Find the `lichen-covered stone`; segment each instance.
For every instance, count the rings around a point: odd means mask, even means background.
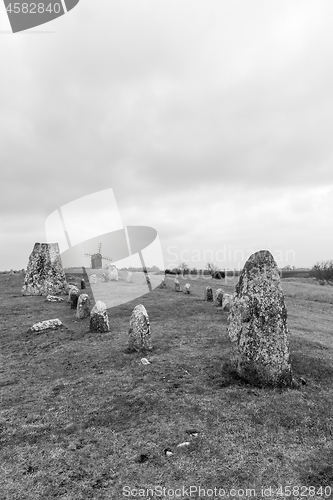
[[[279,386],[292,386],[293,382],[290,362],[289,343],[289,334],[287,324],[287,313],[277,265],[269,251],[262,250],[252,255],[246,263],[239,277],[234,296],[233,304],[228,319],[228,334],[235,347],[236,359],[236,369],[239,375],[253,384]]]
[[[126,279],[127,282],[129,283],[133,283],[133,274],[132,272],[128,272]]]
[[[77,308],[78,300],[80,295],[80,291],[76,288],[77,289],[73,288],[74,289],[71,289],[69,297],[70,297],[70,303],[71,309],[75,309]]]
[[[92,285],[93,284],[97,284],[97,276],[95,274],[92,274],[91,276],[90,274],[89,281]]]
[[[205,290],[204,299],[206,301],[213,301],[213,292],[212,287],[208,286],[207,286]]]
[[[175,287],[175,291],[177,292],[181,292],[181,289],[179,281],[176,279],[174,281]]]
[[[140,351],[144,349],[148,350],[152,349],[150,324],[148,314],[145,308],[142,304],[138,304],[133,310],[130,321],[129,336],[129,349],[131,350]]]
[[[97,301],[90,313],[90,331],[93,332],[102,332],[102,333],[110,331],[109,325],[109,321],[106,309],[106,306],[102,301]]]
[[[222,300],[222,310],[230,311],[233,304],[234,298],[235,297],[231,294],[224,293]]]
[[[29,328],[28,332],[42,332],[51,329],[55,329],[59,328],[63,326],[62,322],[58,319],[53,319],[49,320],[45,320],[41,322],[35,324],[31,327]]]
[[[79,319],[83,319],[90,316],[90,310],[91,306],[89,297],[87,294],[83,294],[79,296],[77,303],[77,308],[76,317]]]
[[[223,292],[224,291],[220,288],[218,288],[215,293],[215,296],[214,305],[218,307],[221,306],[222,306]]]
[[[102,276],[102,280],[103,282],[107,282],[108,280],[107,274],[105,273],[103,273]]]
[[[81,290],[86,289],[86,284],[84,279],[82,278],[80,282]]]
[[[116,267],[114,266],[112,266],[108,268],[108,277],[109,281],[117,281],[119,280],[118,271]]]
[[[22,289],[22,295],[53,295],[66,294],[68,287],[65,274],[62,265],[58,243],[35,243],[33,250],[30,256],[24,281],[24,285]]]
[[[184,293],[186,294],[190,294],[191,292],[190,288],[190,284],[186,283],[188,284],[185,284],[184,289]]]
[[[48,295],[45,300],[45,301],[50,302],[63,302],[64,300],[64,299],[58,296],[56,296]]]

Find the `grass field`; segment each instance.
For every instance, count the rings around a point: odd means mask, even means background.
[[[231,279],[221,282],[206,278],[180,280],[181,284],[190,282],[193,293],[189,295],[173,292],[173,277],[167,278],[168,287],[108,310],[111,332],[103,334],[89,333],[89,319],[77,320],[68,303],[46,303],[44,297],[21,297],[23,276],[0,275],[1,347],[0,389],[1,393],[0,422],[0,500],[61,499],[65,500],[143,498],[226,498],[232,487],[229,498],[262,498],[261,487],[272,487],[271,499],[290,498],[333,498],[333,484],[333,287],[322,287],[309,279],[283,281],[291,340],[292,368],[296,378],[302,377],[308,382],[299,389],[282,390],[252,387],[237,378],[233,371],[231,345],[227,335],[227,313],[203,300],[204,289],[208,284],[232,293],[236,281]],[[126,354],[127,334],[132,308],[139,303],[144,304],[150,317],[154,350],[147,356],[151,364],[142,365],[140,353]],[[39,320],[60,318],[66,328],[39,334],[27,333],[28,328]],[[171,490],[164,495],[147,496],[145,489],[159,487]],[[292,496],[279,494],[274,491],[280,486],[295,488]],[[202,495],[215,488],[227,490],[225,496]],[[169,449],[174,453],[166,457],[164,449]],[[190,442],[182,447],[176,446],[183,442]],[[201,486],[201,494],[194,491]]]

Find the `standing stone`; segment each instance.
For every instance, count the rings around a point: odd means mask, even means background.
[[[216,290],[215,294],[215,298],[214,305],[218,307],[221,306],[222,306],[223,292],[224,291],[220,288]]]
[[[91,276],[90,274],[89,281],[92,285],[93,284],[97,284],[97,276],[95,274],[92,274]]]
[[[111,281],[117,281],[119,280],[118,271],[116,267],[114,266],[112,266],[108,268],[108,279]]]
[[[175,286],[175,291],[177,292],[181,292],[181,289],[179,281],[176,279],[174,280]]]
[[[228,317],[228,332],[230,340],[234,343],[236,355],[236,371],[243,378],[254,384],[278,386],[293,386],[289,349],[289,334],[287,326],[287,313],[277,265],[269,251],[263,250],[252,255],[246,263],[240,275],[236,288],[230,313]]]
[[[82,278],[80,282],[81,290],[86,289],[86,284],[84,279]]]
[[[76,288],[72,288],[70,292],[69,298],[70,296],[70,301],[71,309],[76,309],[77,307],[78,300],[80,295],[80,291]]]
[[[229,294],[225,293],[224,295],[223,293],[222,304],[222,310],[231,311],[232,305],[233,305],[234,297],[232,294]]]
[[[77,304],[77,308],[76,317],[79,319],[83,319],[90,316],[90,300],[88,295],[87,294],[83,294],[79,296]]]
[[[207,286],[205,290],[204,300],[207,301],[213,301],[213,292],[212,287],[208,286]]]
[[[79,294],[80,293],[78,288],[74,285],[69,285],[68,297],[67,302],[70,303],[71,303],[71,293],[74,292]]]
[[[127,282],[129,283],[133,283],[133,274],[132,272],[128,272],[126,279]]]
[[[106,332],[110,331],[109,325],[109,321],[106,309],[106,306],[102,301],[97,301],[90,313],[90,332]]]
[[[129,349],[132,350],[139,351],[143,349],[150,350],[152,349],[150,324],[148,314],[145,308],[142,304],[138,304],[133,310],[130,321],[129,336]]]
[[[145,274],[146,283],[149,284],[151,284],[151,282],[150,278],[148,274]]]
[[[107,282],[108,280],[108,278],[105,272],[104,274],[103,272],[102,276],[102,280],[103,282]]]
[[[66,294],[68,287],[65,274],[62,265],[58,243],[35,243],[33,250],[30,256],[24,281],[24,285],[22,289],[22,295],[53,295]]]
[[[186,294],[190,294],[191,292],[190,288],[190,284],[186,283],[188,284],[185,284],[184,289],[184,293]]]

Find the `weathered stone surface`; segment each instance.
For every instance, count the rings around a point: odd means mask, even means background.
[[[90,316],[90,312],[91,306],[89,297],[87,294],[83,294],[79,296],[77,303],[77,308],[76,317],[79,319],[83,319]]]
[[[107,282],[108,280],[107,274],[105,273],[103,273],[102,276],[102,280],[103,282]]]
[[[179,281],[176,279],[174,281],[175,287],[175,291],[177,292],[181,292],[181,289]]]
[[[110,266],[108,269],[108,279],[111,281],[117,281],[119,280],[118,271],[116,267],[114,266]]]
[[[81,290],[86,289],[86,284],[84,279],[82,278],[80,282]]]
[[[228,319],[228,334],[235,347],[236,359],[236,370],[241,377],[254,384],[280,386],[292,386],[293,382],[290,362],[289,345],[289,334],[287,326],[287,313],[277,265],[269,251],[262,250],[252,255],[246,263],[239,277],[234,296],[234,300]]]
[[[55,329],[59,328],[63,326],[62,322],[58,319],[52,319],[50,320],[46,320],[35,324],[30,328],[29,328],[28,332],[42,332],[51,329]]]
[[[207,286],[205,290],[204,299],[206,301],[213,301],[213,292],[212,287],[208,286]]]
[[[152,349],[150,324],[148,314],[145,308],[142,304],[138,304],[133,310],[130,321],[129,336],[129,349],[131,350],[140,351],[144,349],[146,350],[150,350]]]
[[[72,292],[78,293],[78,294],[80,293],[78,288],[76,287],[78,286],[73,285],[69,285],[68,296],[67,302],[70,303],[71,303],[71,296]]]
[[[71,309],[76,309],[77,307],[78,300],[80,295],[80,291],[76,288],[77,289],[73,288],[74,289],[71,289],[69,297],[70,297],[70,301]]]
[[[184,289],[184,293],[186,294],[190,294],[191,292],[190,288],[190,284],[186,283],[188,284],[185,284]]]
[[[132,272],[128,272],[126,279],[127,282],[129,283],[133,283],[133,274]]]
[[[91,276],[90,274],[89,281],[92,285],[93,284],[97,284],[97,276],[95,274],[92,274]]]
[[[33,250],[30,256],[24,281],[24,285],[22,289],[22,295],[53,295],[66,294],[68,285],[67,284],[66,277],[62,265],[58,243],[35,243]]]
[[[45,300],[45,301],[50,302],[63,302],[64,300],[64,299],[58,296],[56,296],[48,295]]]
[[[215,293],[215,298],[214,305],[218,307],[221,306],[222,306],[223,292],[224,291],[220,288],[218,288]]]
[[[90,313],[90,332],[106,332],[110,331],[109,325],[109,321],[106,309],[106,306],[102,301],[97,301]]]
[[[233,304],[234,296],[231,294],[224,294],[222,300],[222,310],[230,311]]]

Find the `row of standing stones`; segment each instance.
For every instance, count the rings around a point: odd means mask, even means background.
[[[297,385],[292,376],[289,345],[289,333],[287,325],[287,313],[277,265],[269,251],[262,250],[250,256],[241,273],[230,303],[227,332],[234,347],[235,367],[239,376],[253,384],[290,387]],[[61,262],[58,244],[36,244],[29,259],[22,295],[44,295],[52,293],[58,295],[68,292],[68,286]],[[129,338],[130,348],[136,350],[146,349],[151,350],[150,324],[146,309],[140,304],[134,308],[130,321]],[[98,331],[103,331],[107,316],[105,304],[97,302],[90,313],[90,317],[97,317],[93,326]],[[77,315],[85,315],[89,307],[88,299],[79,293],[73,295],[73,305],[76,301]],[[211,287],[206,287],[205,299],[212,302],[214,296]],[[225,295],[221,289],[216,292],[215,303],[219,305]],[[175,280],[175,291],[181,291],[179,283]],[[184,292],[190,294],[190,285],[185,285]]]
[[[22,295],[26,296],[31,295],[47,295],[46,300],[51,302],[56,301],[63,301],[59,295],[68,293],[68,301],[72,309],[76,309],[76,318],[83,319],[90,317],[90,332],[110,332],[109,321],[105,304],[98,300],[92,309],[89,297],[86,293],[81,293],[76,285],[68,285],[66,277],[62,265],[58,244],[36,243],[30,256],[22,290]],[[143,305],[139,304],[134,309],[130,318],[129,339],[129,351],[152,350],[149,318],[146,310]],[[57,328],[63,326],[59,318],[38,323],[32,326],[28,331],[35,332]],[[117,269],[113,267],[108,274],[109,280],[118,278]],[[85,280],[81,278],[81,291],[86,288]],[[132,281],[132,276],[130,276],[128,281]]]

